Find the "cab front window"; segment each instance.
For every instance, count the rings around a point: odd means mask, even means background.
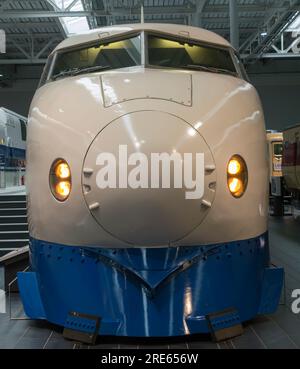
[[[114,70],[142,65],[149,68],[161,68],[184,69],[224,74],[228,74],[236,77],[245,78],[241,71],[241,68],[235,58],[234,51],[229,47],[210,44],[200,41],[188,39],[182,36],[167,36],[155,33],[142,31],[138,33],[129,34],[104,40],[98,40],[91,43],[78,46],[61,49],[53,53],[48,61],[40,83],[40,86],[48,82],[81,74],[90,73],[101,71]]]
[[[88,72],[123,68],[141,65],[141,38],[139,34],[137,36],[120,40],[100,43],[70,50],[59,51],[56,56],[55,63],[50,80],[56,80],[56,79]]]
[[[148,35],[148,61],[150,66],[164,67],[180,69],[190,69],[201,70],[238,75],[229,49],[225,48],[202,44],[190,41],[171,39],[159,36],[152,35]]]

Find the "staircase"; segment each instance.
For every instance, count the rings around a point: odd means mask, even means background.
[[[28,245],[29,237],[27,217],[26,200],[26,195],[16,195],[4,194],[0,196],[0,256],[1,256],[9,252],[20,248],[24,246]]]

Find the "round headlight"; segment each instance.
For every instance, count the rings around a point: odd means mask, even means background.
[[[57,159],[51,166],[49,178],[50,186],[52,193],[57,200],[61,201],[65,201],[68,197],[71,191],[71,171],[69,166],[67,162],[63,159]]]
[[[55,170],[55,174],[58,178],[62,179],[66,179],[70,177],[70,169],[67,163],[63,162],[62,162],[58,164]]]
[[[238,155],[234,155],[230,160],[227,166],[227,182],[230,193],[236,198],[241,197],[244,193],[247,187],[248,179],[248,172],[246,164],[243,158]]]

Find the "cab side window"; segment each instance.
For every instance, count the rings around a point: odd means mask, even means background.
[[[43,71],[42,74],[39,84],[39,88],[43,86],[46,82],[51,68],[54,57],[54,54],[52,54],[48,59]]]
[[[241,73],[243,79],[249,82],[250,81],[244,66],[238,54],[236,53],[234,53],[234,56],[235,62],[239,69]]]

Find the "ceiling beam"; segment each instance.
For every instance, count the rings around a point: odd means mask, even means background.
[[[4,2],[3,0],[0,6],[0,9],[1,11],[8,7],[10,5],[11,1],[12,0],[5,0]]]
[[[30,29],[36,27],[52,27],[56,28],[58,27],[55,21],[50,22],[48,21],[37,22],[32,21],[34,22],[0,22],[0,29],[15,28],[19,28]],[[0,15],[0,20],[1,18],[1,13]]]
[[[29,58],[27,59],[0,59],[0,65],[7,65],[24,64],[45,64],[47,61],[47,59],[34,59]]]
[[[54,10],[59,11],[60,9],[57,5],[53,0],[46,0],[47,3],[52,6]]]
[[[271,59],[300,59],[300,54],[288,53],[265,53],[261,54],[258,54],[253,56],[254,59],[264,59],[262,58]],[[242,59],[246,59],[250,56],[247,54],[242,54],[240,55]]]
[[[53,39],[58,40],[63,38],[61,34],[61,33],[52,32],[50,33],[6,33],[6,40],[8,41],[11,39],[26,39],[30,38],[39,39]]]
[[[28,10],[5,10],[1,12],[0,17],[1,19],[30,18],[46,18],[69,17],[90,17],[94,16],[98,17],[117,16],[140,15],[140,7],[136,7],[132,8],[114,8],[110,11],[101,10],[83,11],[62,11]],[[163,6],[163,7],[158,6],[154,7],[145,7],[144,9],[145,15],[175,14],[193,14],[197,8],[191,6],[187,7],[174,6],[172,7]]]
[[[207,1],[205,0],[198,0],[200,1],[196,1],[196,10],[192,15],[192,25],[197,27],[202,26],[203,12],[204,9]]]
[[[124,9],[119,10],[115,9],[111,11],[107,10],[100,11],[96,10],[88,11],[68,11],[70,12],[62,11],[36,11],[32,10],[28,11],[25,10],[21,11],[4,11],[0,13],[0,19],[8,19],[31,18],[48,18],[71,17],[104,17],[106,18],[110,16],[129,16],[127,15],[140,16],[139,12],[131,10],[131,11]],[[162,14],[185,15],[192,14],[194,11],[187,8],[175,8],[163,7],[159,8],[158,6],[157,10],[147,11],[145,7],[145,15],[158,15]],[[228,19],[228,16],[225,14],[216,14],[214,15],[206,13],[202,13],[201,16],[202,19]],[[260,15],[256,15],[255,17],[244,17],[244,18],[252,20],[257,17],[264,18],[264,12]],[[42,25],[43,25],[43,22],[36,22]],[[52,25],[56,24],[53,21]],[[241,16],[240,19],[244,19]],[[0,23],[1,25],[6,23]]]
[[[226,26],[229,30],[229,22],[230,24],[229,18],[225,17],[227,18],[204,18],[202,22],[203,27],[205,28],[207,24],[208,25],[215,25],[213,24],[219,25],[221,24]],[[245,23],[251,23],[251,27],[256,26],[260,26],[258,25],[262,24],[264,18],[258,17],[239,17],[239,26],[243,25]],[[213,26],[212,29],[214,29]]]
[[[284,11],[278,11],[278,8],[271,7],[267,17],[264,21],[260,28],[243,43],[240,48],[240,53],[244,55],[247,54],[249,59],[254,59],[258,56],[268,52],[268,50],[272,44],[276,39],[289,25],[299,14],[294,10],[296,4],[298,7],[299,1],[297,0],[290,0],[290,2],[286,2],[285,0],[281,0],[281,5],[282,7],[286,6]],[[262,36],[262,32],[266,32],[266,36]]]
[[[70,4],[70,5],[64,10],[69,11],[77,4],[79,0],[73,0]]]
[[[98,28],[97,18],[95,16],[91,16],[87,18],[87,19],[89,26],[90,29]],[[92,0],[86,0],[83,2],[84,10],[89,11],[92,13],[93,5]]]
[[[51,39],[50,39],[36,54],[34,57],[37,59],[39,59],[45,52],[50,50],[50,48],[53,44],[55,40]],[[49,55],[49,52],[48,53]]]
[[[269,6],[261,4],[262,5],[256,4],[242,4],[238,3],[239,12],[263,12],[268,11],[269,7]],[[219,12],[224,12],[229,13],[229,11],[228,4],[224,5],[211,5],[207,4],[205,8],[205,12],[212,12],[210,13]],[[273,8],[284,9],[280,6],[275,6],[271,8]]]
[[[68,37],[67,36],[67,33],[60,19],[56,18],[55,21],[55,22],[60,30],[61,33],[64,38]],[[59,8],[53,0],[45,0],[54,10],[56,12],[60,10]]]
[[[18,43],[13,40],[12,41],[13,45],[27,58],[30,58],[30,54],[23,48],[23,44],[22,46],[18,44]]]

